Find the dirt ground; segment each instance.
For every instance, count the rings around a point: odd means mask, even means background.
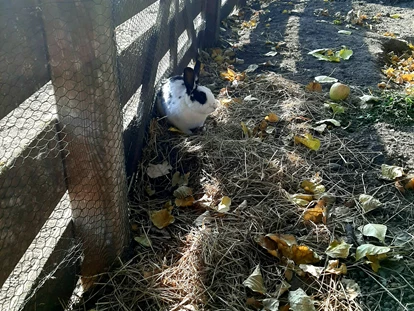
[[[111,274],[102,293],[92,295],[85,309],[108,310],[275,310],[281,311],[344,310],[414,310],[414,191],[381,177],[382,164],[402,167],[406,176],[414,175],[414,105],[401,86],[393,84],[381,71],[387,63],[387,52],[400,53],[408,48],[407,42],[414,42],[414,1],[288,0],[251,0],[247,6],[222,23],[220,49],[207,49],[201,55],[205,67],[199,82],[210,87],[222,104],[207,120],[205,128],[190,137],[169,130],[165,120],[153,120],[135,184],[131,185],[131,223],[136,243],[133,259]],[[346,275],[325,272],[316,276],[304,270],[305,253],[293,259],[291,253],[278,254],[266,234],[294,236],[301,246],[312,249],[320,258],[315,269],[325,269],[331,259],[325,252],[333,239],[351,244],[349,255],[337,260],[348,268]],[[307,92],[304,87],[320,75],[332,76],[351,87],[351,95],[340,103],[346,112],[336,114],[326,107],[330,84],[322,84],[322,92]],[[350,60],[338,62],[319,61],[308,52],[322,48],[339,49],[344,46],[354,52]],[[310,192],[300,185],[313,177],[327,192],[304,205],[292,200],[294,194]],[[386,258],[382,258],[377,272],[373,271],[377,257],[356,260],[357,247],[366,244],[390,248]],[[261,294],[245,286],[245,281],[259,264],[261,269],[262,281],[267,291]],[[362,234],[360,227],[369,224],[387,225],[385,241]],[[320,150],[314,151],[294,142],[294,136],[312,133],[320,142]],[[371,195],[383,204],[369,212],[365,211],[359,198],[361,194]],[[291,295],[302,288],[311,299],[314,307],[294,304]],[[151,215],[161,210],[168,216],[168,225],[161,229],[155,227]],[[322,201],[324,219],[305,221],[305,215]],[[323,132],[313,130],[318,121],[332,118],[341,122],[339,127],[329,124]],[[148,168],[160,164],[165,172],[157,177],[149,177]],[[360,101],[361,95],[376,95],[380,100],[367,106]],[[231,198],[230,212],[217,211],[224,197]],[[229,67],[240,79],[222,78]],[[271,112],[280,117],[276,123],[263,118]],[[183,186],[191,188],[182,199],[177,191]],[[391,88],[385,91],[377,86],[383,82]],[[350,35],[337,33],[340,29],[351,31]],[[277,52],[274,56],[264,56],[270,51]],[[383,36],[387,32],[395,37]],[[249,71],[253,64],[257,69]]]

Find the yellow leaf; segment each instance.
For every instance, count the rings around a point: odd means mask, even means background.
[[[301,187],[306,191],[310,193],[320,195],[324,193],[326,189],[325,188],[325,187],[317,182],[310,180],[305,180],[301,183]]]
[[[322,85],[320,83],[313,81],[309,83],[305,88],[307,91],[314,92],[322,92]]]
[[[218,212],[225,213],[229,211],[230,210],[231,200],[232,199],[227,196],[224,196],[218,206],[217,209]]]
[[[320,260],[319,256],[308,247],[304,245],[297,245],[296,239],[293,235],[281,234],[269,234],[265,236],[271,239],[277,243],[278,251],[285,257],[292,260],[297,264],[307,264],[319,262]]]
[[[319,150],[321,144],[319,139],[313,137],[311,134],[308,133],[303,136],[305,137],[295,136],[294,139],[295,143],[300,143],[304,145],[310,149],[315,151]]]
[[[167,208],[160,210],[151,212],[150,217],[151,220],[154,225],[159,229],[161,229],[165,227],[174,222],[175,218],[171,214],[171,208]]]
[[[167,130],[171,132],[175,132],[179,133],[184,134],[183,132],[178,129],[174,127],[170,127],[170,128]]]
[[[268,237],[266,236],[259,236],[256,241],[261,246],[266,249],[269,253],[275,257],[280,258],[280,256],[277,247],[277,243]]]
[[[409,189],[414,190],[414,177],[412,178],[411,178],[405,186],[405,189]]]
[[[227,72],[221,72],[220,75],[222,79],[223,77],[223,79],[231,81],[231,82],[235,80],[236,76],[236,72],[233,70],[229,68],[227,68]]]
[[[311,221],[312,222],[316,224],[322,223],[324,214],[324,209],[318,206],[315,206],[317,207],[307,209],[304,214],[303,217],[304,221],[307,222]]]
[[[193,196],[187,196],[189,197],[181,198],[176,198],[175,201],[175,205],[178,207],[185,207],[192,206],[195,200]]]
[[[242,130],[244,134],[244,137],[247,138],[251,137],[251,132],[248,128],[244,122],[241,122]]]
[[[265,120],[272,123],[274,122],[278,122],[279,121],[279,117],[275,114],[274,113],[270,113],[269,115],[265,117]]]

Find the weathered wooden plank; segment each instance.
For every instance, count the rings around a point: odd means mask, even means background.
[[[41,20],[41,12],[37,6],[37,0],[14,0],[12,1],[0,1],[0,36],[1,40],[0,49],[0,119],[4,117],[42,86],[50,79],[47,64],[47,58]]]
[[[220,20],[221,0],[203,0],[206,1],[205,11],[206,25],[204,40],[204,47],[213,47],[217,43],[219,36]]]
[[[71,294],[78,278],[76,275],[78,268],[81,254],[78,242],[74,239],[71,218],[71,212],[69,199],[67,192],[62,198],[36,236],[3,285],[0,290],[0,310],[17,311],[24,309],[27,310],[51,310],[62,309],[61,302],[66,302]]]
[[[123,50],[118,52],[118,68],[120,83],[121,101],[121,105],[124,106],[141,84],[147,80],[152,70],[151,65],[156,66],[163,55],[165,55],[171,46],[171,38],[166,38],[167,41],[161,44],[159,51],[155,51],[154,42],[158,41],[159,34],[156,29],[157,25],[154,25],[131,44]],[[178,13],[177,18],[178,22],[175,28],[176,37],[174,39],[175,43],[180,34],[187,29],[193,26],[192,21],[200,12],[200,4],[194,4]],[[173,18],[168,24],[165,20],[162,28],[164,33],[175,27]],[[191,20],[191,23],[184,23],[185,20]],[[155,58],[156,54],[161,56]],[[150,64],[147,63],[149,60]]]
[[[42,4],[43,19],[48,46],[53,85],[55,93],[61,138],[69,155],[64,159],[68,193],[70,197],[76,235],[81,239],[84,251],[84,258],[81,269],[84,285],[88,286],[94,280],[85,278],[100,273],[109,268],[129,243],[129,233],[127,203],[127,194],[122,135],[122,121],[115,70],[116,50],[113,40],[114,30],[112,19],[112,0],[93,1],[59,0],[52,1],[44,0]]]
[[[62,304],[65,305],[70,299],[79,277],[80,263],[81,254],[80,250],[80,246],[76,244],[76,240],[74,238],[73,225],[71,221],[64,231],[48,260],[47,260],[38,279],[32,290],[31,297],[26,304],[23,311],[39,311],[62,310]]]
[[[136,15],[142,11],[146,8],[154,3],[159,0],[141,0],[139,1],[135,0],[114,0],[114,11],[113,15],[115,26],[117,26],[121,24],[132,17]]]
[[[4,160],[3,165],[0,169],[0,250],[0,261],[1,265],[0,274],[0,285],[3,284],[13,269],[46,221],[65,191],[64,173],[59,150],[59,146],[54,121],[44,124],[40,118],[39,123],[34,122],[28,133],[24,129],[14,128],[0,132],[0,150],[11,147],[15,154],[5,153],[0,156],[0,160]],[[30,143],[25,144],[20,135],[26,134]],[[35,130],[39,133],[33,140],[29,140]],[[17,140],[19,147],[14,147],[12,143]],[[30,118],[30,113],[25,115]],[[8,129],[7,122],[5,128]],[[19,148],[24,149],[19,152]]]

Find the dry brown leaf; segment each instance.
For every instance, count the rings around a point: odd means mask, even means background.
[[[193,196],[187,196],[189,197],[181,198],[176,198],[175,201],[175,205],[178,207],[188,207],[193,205],[195,200]]]
[[[171,215],[171,212],[172,208],[165,208],[163,209],[158,211],[154,211],[150,213],[150,218],[153,224],[159,229],[161,229],[167,226],[175,221],[175,217]]]
[[[261,309],[263,306],[263,304],[259,301],[254,298],[255,297],[249,297],[251,298],[247,298],[246,303],[246,305],[252,307],[256,309]]]
[[[272,123],[277,122],[279,121],[279,117],[275,114],[274,113],[270,113],[269,115],[265,117],[265,120]]]
[[[287,281],[291,281],[293,277],[293,270],[289,269],[286,269],[284,273],[285,278]]]
[[[264,248],[272,255],[278,258],[280,258],[280,256],[277,247],[277,243],[268,237],[264,236],[259,236],[257,240],[257,243]]]
[[[323,208],[319,206],[315,206],[315,207],[307,209],[304,213],[303,218],[305,222],[312,222],[316,224],[322,223],[323,222],[324,214],[324,208]],[[319,202],[323,202],[321,199]]]
[[[322,85],[320,83],[313,81],[311,82],[307,85],[305,89],[308,91],[313,92],[322,92]]]
[[[347,267],[343,262],[339,267],[339,260],[329,260],[327,268],[326,267],[325,272],[337,275],[343,275],[347,274]]]

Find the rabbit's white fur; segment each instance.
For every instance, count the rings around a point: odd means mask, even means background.
[[[157,99],[157,107],[160,114],[167,117],[168,121],[181,131],[187,134],[192,134],[191,130],[203,126],[207,116],[217,108],[217,102],[211,90],[206,87],[197,85],[197,78],[198,72],[196,72],[193,81],[193,88],[190,94],[188,94],[189,91],[185,85],[183,76],[176,76],[164,81],[158,94]],[[194,93],[204,93],[206,101],[202,104],[195,99],[198,97]]]

